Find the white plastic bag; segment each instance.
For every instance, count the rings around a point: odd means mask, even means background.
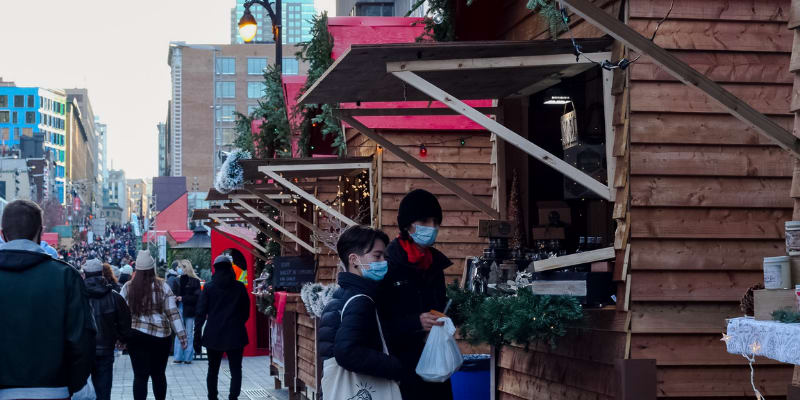
[[[433,326],[428,337],[416,369],[416,373],[425,381],[432,382],[445,382],[454,373],[459,369],[463,361],[463,357],[453,336],[456,330],[450,318],[442,317],[436,320],[445,324],[442,326]]]

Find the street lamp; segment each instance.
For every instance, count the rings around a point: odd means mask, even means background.
[[[272,22],[272,29],[276,50],[275,63],[276,69],[280,72],[282,68],[282,43],[281,20],[281,0],[274,0],[275,10],[273,11],[270,2],[261,0],[249,0],[244,3],[244,12],[238,23],[239,33],[244,42],[248,43],[252,41],[256,35],[258,29],[257,22],[250,11],[250,7],[254,4],[258,4],[265,8]]]

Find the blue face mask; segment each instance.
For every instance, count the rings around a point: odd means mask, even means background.
[[[426,226],[423,226],[415,224],[415,232],[410,234],[411,237],[415,243],[419,245],[424,247],[428,247],[434,244],[438,233],[438,228]]]
[[[362,276],[368,279],[376,281],[381,281],[387,273],[388,269],[388,261],[376,261],[368,263],[370,269],[363,269],[364,264],[361,264],[362,268]]]
[[[177,274],[180,275],[184,274],[183,273],[183,269],[182,268],[178,268],[177,270]]]

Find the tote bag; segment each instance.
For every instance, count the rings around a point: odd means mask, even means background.
[[[321,382],[323,395],[326,400],[402,400],[398,383],[391,380],[353,372],[340,367],[333,356],[323,362],[323,376]],[[388,355],[388,350],[383,335],[381,325],[376,311],[376,318],[383,347],[383,352]],[[342,317],[347,306],[353,299],[362,296],[372,300],[368,295],[360,294],[348,299],[341,311]]]

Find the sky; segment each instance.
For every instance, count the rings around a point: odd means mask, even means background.
[[[109,168],[124,169],[127,178],[145,178],[157,175],[157,123],[166,121],[168,101],[171,95],[170,72],[167,62],[169,41],[184,41],[188,43],[225,44],[230,42],[230,11],[236,0],[138,0],[131,2],[116,0],[3,0],[0,15],[0,76],[3,80],[16,82],[17,86],[39,86],[53,88],[87,88],[94,112],[108,126]],[[335,0],[315,0],[316,11],[327,10],[332,17],[335,13]]]

